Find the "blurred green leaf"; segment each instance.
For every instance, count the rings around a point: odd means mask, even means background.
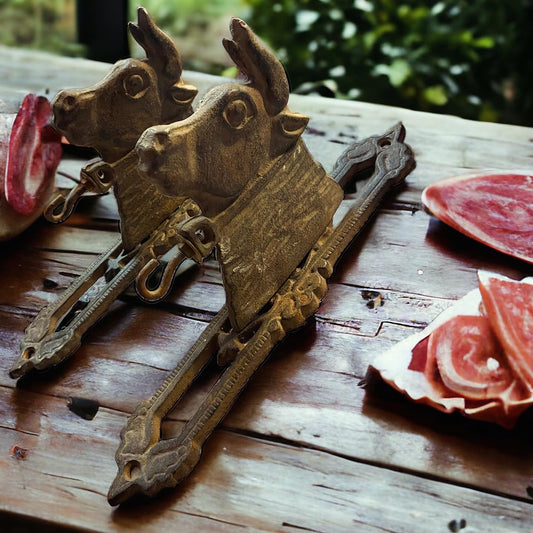
[[[238,70],[236,66],[232,66],[225,69],[220,73],[221,76],[234,79],[238,74]]]
[[[398,87],[402,85],[411,74],[412,70],[410,64],[406,60],[402,59],[395,59],[390,65],[388,74],[390,82],[393,87]]]
[[[481,48],[493,48],[495,44],[494,40],[492,37],[486,36],[485,37],[481,37],[474,40],[473,42],[474,46]]]
[[[434,85],[436,86],[427,87],[423,92],[425,99],[430,103],[439,106],[445,105],[448,101],[448,99],[445,88],[441,85]]]

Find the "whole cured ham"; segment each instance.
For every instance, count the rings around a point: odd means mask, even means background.
[[[431,214],[460,232],[508,255],[533,263],[533,172],[499,172],[469,174],[452,177],[438,182],[426,188],[422,194],[422,203]]]
[[[479,290],[472,291],[444,312],[424,330],[404,340],[379,357],[369,369],[371,373],[377,371],[383,380],[415,401],[426,404],[445,412],[459,411],[469,417],[497,423],[508,428],[512,427],[521,413],[533,402],[533,278],[517,281],[495,274],[479,272]]]
[[[49,124],[51,112],[50,105],[46,98],[28,93],[16,114],[3,111],[0,115],[0,241],[13,237],[28,227],[41,213],[43,206],[47,203],[54,188],[54,176],[62,154],[60,136]]]

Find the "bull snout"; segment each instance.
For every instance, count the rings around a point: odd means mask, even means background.
[[[70,91],[61,91],[56,95],[52,101],[53,120],[56,127],[61,130],[65,129],[74,120],[78,105],[76,96]]]
[[[151,127],[144,132],[137,143],[135,148],[138,158],[138,166],[141,171],[147,175],[156,174],[165,166],[165,161],[166,155],[171,144],[170,136],[167,130],[156,127]]]

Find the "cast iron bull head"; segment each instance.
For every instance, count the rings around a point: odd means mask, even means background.
[[[138,25],[130,23],[130,32],[148,55],[145,60],[129,59],[117,62],[106,77],[96,85],[84,89],[64,90],[57,95],[53,103],[55,126],[75,145],[94,147],[105,161],[92,162],[82,169],[81,181],[68,195],[58,194],[45,210],[45,217],[52,222],[62,222],[70,216],[78,200],[86,191],[100,193],[106,192],[113,184],[121,221],[122,240],[126,249],[131,249],[144,239],[181,204],[181,199],[164,197],[156,191],[154,186],[139,174],[136,165],[136,154],[132,150],[142,132],[149,126],[182,120],[192,114],[192,102],[197,92],[196,88],[183,82],[181,78],[182,68],[180,55],[172,40],[157,27],[144,8],[138,8]]]
[[[240,329],[254,317],[306,255],[330,222],[342,198],[342,190],[310,155],[300,137],[308,122],[308,117],[288,110],[289,86],[284,69],[272,52],[265,47],[243,21],[234,18],[230,27],[233,39],[223,41],[226,50],[248,80],[246,84],[228,83],[214,88],[207,94],[194,114],[183,121],[149,128],[141,136],[136,146],[141,171],[160,191],[171,196],[188,196],[200,206],[204,216],[188,223],[188,242],[192,242],[199,235],[214,246],[221,267],[230,319],[235,329]],[[199,243],[199,248],[205,256],[203,243]]]
[[[241,72],[249,79],[247,84],[228,83],[214,88],[205,96],[196,112],[186,120],[166,126],[162,125],[152,127],[143,133],[136,147],[141,169],[165,193],[174,196],[191,196],[200,206],[207,217],[219,212],[233,202],[250,179],[258,175],[265,167],[295,144],[307,125],[308,117],[288,110],[289,86],[283,67],[270,50],[263,45],[243,21],[234,18],[231,24],[232,41],[224,39],[223,44]]]
[[[95,148],[106,162],[112,162],[122,157],[132,149],[143,131],[150,126],[182,120],[192,114],[192,102],[197,93],[195,86],[185,84],[181,78],[182,66],[180,55],[172,40],[157,27],[144,8],[138,8],[138,24],[129,23],[130,33],[146,52],[147,58],[143,60],[131,58],[117,62],[103,80],[90,87],[82,89],[64,90],[57,94],[53,102],[54,121],[56,126],[73,144]]]

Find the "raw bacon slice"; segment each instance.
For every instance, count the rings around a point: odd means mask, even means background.
[[[422,194],[422,202],[429,212],[442,221],[464,234],[508,255],[533,263],[533,172],[500,172],[461,175],[440,181],[426,188]]]
[[[478,400],[485,400],[491,398],[496,398],[511,386],[515,378],[510,370],[502,348],[491,329],[489,321],[485,316],[470,316],[458,315],[439,327],[429,336],[428,347],[428,362],[435,359],[440,377],[447,388],[469,399]]]
[[[51,113],[50,105],[47,99],[30,93],[25,97],[21,107],[14,121],[9,140],[9,144],[5,174],[5,196],[8,202],[16,212],[22,215],[29,215],[42,205],[42,197],[55,173],[61,157],[60,135],[48,125]]]
[[[492,327],[504,349],[509,361],[517,375],[521,377],[531,391],[533,388],[533,284],[516,281],[500,276],[483,272],[478,273],[480,290],[484,306]]]
[[[500,339],[493,329],[492,322],[486,314],[491,306],[482,302],[480,290],[473,290],[442,313],[422,331],[408,337],[377,358],[369,368],[369,376],[377,372],[384,381],[416,402],[428,405],[446,413],[458,411],[469,417],[498,424],[506,428],[512,428],[523,411],[533,404],[533,388],[525,382],[523,374],[518,374],[516,365],[510,360],[512,354],[507,353]],[[521,289],[528,304],[528,324],[531,325],[533,278],[528,278],[517,283],[526,287]],[[487,274],[488,278],[507,279],[497,275]],[[529,344],[528,353],[533,359],[533,347]],[[515,301],[524,299],[511,297]]]

